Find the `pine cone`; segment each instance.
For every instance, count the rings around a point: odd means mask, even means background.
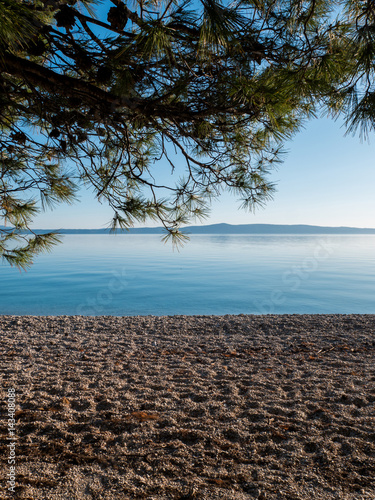
[[[57,129],[55,128],[49,133],[49,137],[52,138],[58,138],[60,135],[60,131]]]
[[[11,139],[15,141],[20,144],[25,144],[27,138],[25,134],[22,132],[15,132],[11,134]]]
[[[107,19],[113,29],[119,30],[121,31],[124,29],[127,22],[128,18],[126,11],[125,6],[123,3],[119,3],[117,7],[111,7],[108,12]]]
[[[75,22],[75,15],[73,11],[69,6],[65,5],[63,5],[60,9],[55,15],[54,17],[56,21],[58,27],[65,27],[66,29],[70,29],[74,26]]]

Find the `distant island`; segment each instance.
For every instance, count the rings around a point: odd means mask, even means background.
[[[247,234],[251,235],[264,234],[339,234],[343,235],[368,234],[375,234],[375,228],[336,227],[331,227],[308,225],[288,225],[266,224],[244,224],[236,225],[222,223],[200,226],[191,226],[182,228],[183,232],[188,235],[199,234]],[[145,228],[131,228],[128,230],[119,230],[115,233],[130,234],[164,234],[165,230],[161,227],[147,227]],[[110,234],[110,229],[61,229],[57,231],[61,234]],[[34,233],[41,234],[51,231],[46,229],[35,229]]]

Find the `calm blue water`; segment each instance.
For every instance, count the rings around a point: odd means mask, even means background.
[[[193,235],[180,252],[174,251],[169,243],[164,246],[158,235],[126,235],[66,235],[63,243],[50,254],[40,256],[28,272],[21,272],[4,264],[0,266],[0,314],[63,315],[133,315],[216,314],[348,313],[375,313],[375,236],[340,236],[264,235],[260,236],[240,235]]]

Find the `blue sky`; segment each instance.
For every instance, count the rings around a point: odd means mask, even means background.
[[[269,202],[264,209],[258,209],[254,214],[238,209],[240,203],[231,195],[225,194],[213,204],[210,218],[206,220],[205,224],[225,222],[232,224],[260,223],[281,224],[305,224],[331,226],[375,227],[375,133],[366,141],[361,141],[359,136],[345,135],[345,129],[341,122],[326,118],[319,118],[307,123],[304,130],[299,133],[286,146],[288,152],[283,162],[270,177],[278,185],[273,201]],[[45,212],[36,218],[33,228],[99,228],[106,227],[111,218],[111,211],[108,207],[97,202],[90,192],[81,192],[80,201],[72,206],[62,205],[52,211]],[[150,222],[146,226],[156,225]]]
[[[366,141],[361,141],[359,136],[346,135],[342,122],[326,118],[320,118],[307,122],[305,129],[300,132],[285,146],[288,152],[283,162],[269,178],[278,185],[273,201],[268,202],[264,209],[258,209],[254,214],[239,209],[240,203],[235,197],[225,194],[212,204],[211,216],[203,224],[210,224],[224,222],[232,224],[260,223],[279,224],[305,224],[331,226],[375,227],[375,133]],[[112,216],[111,210],[105,204],[101,205],[90,192],[81,192],[79,202],[72,206],[62,205],[51,212],[44,213],[36,218],[33,228],[102,228],[107,226]],[[169,170],[170,166],[157,165],[163,172],[163,181]],[[106,16],[107,11],[103,4],[98,10],[99,14],[103,8]],[[159,225],[150,221],[146,226]],[[183,173],[183,164],[181,164],[181,176]]]

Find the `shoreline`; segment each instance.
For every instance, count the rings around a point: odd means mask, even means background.
[[[214,318],[267,318],[271,319],[292,318],[299,318],[306,319],[320,317],[329,319],[338,318],[351,318],[366,317],[375,320],[375,312],[373,313],[272,313],[259,314],[255,313],[201,314],[164,314],[158,315],[154,314],[116,315],[89,315],[67,314],[55,314],[50,315],[46,314],[35,315],[31,314],[4,314],[0,313],[0,321],[14,318],[57,319],[69,318],[80,321],[86,319],[118,319],[122,320],[138,318],[138,319],[147,318],[160,319],[171,318],[201,318],[205,319]]]
[[[9,496],[4,488],[8,471],[6,442],[7,425],[1,418],[1,447],[0,498],[64,500],[114,499],[214,499],[237,500],[258,498],[262,500],[373,500],[375,496],[375,380],[374,365],[375,343],[375,315],[366,314],[284,315],[165,316],[0,316],[1,403],[4,407],[9,389],[15,388],[15,493]]]

